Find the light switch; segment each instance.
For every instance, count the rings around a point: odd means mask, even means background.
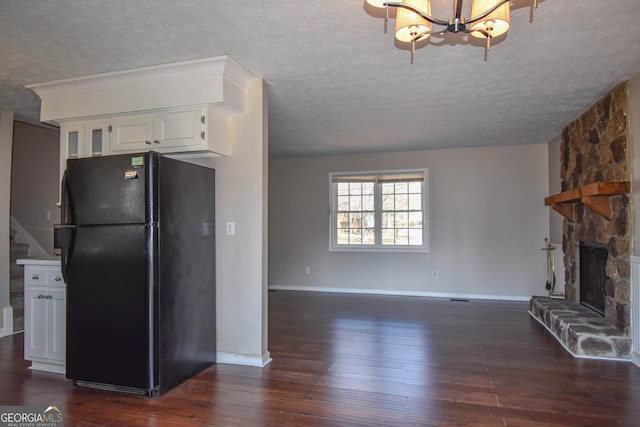
[[[231,236],[235,235],[235,222],[227,222],[226,225],[226,235]]]

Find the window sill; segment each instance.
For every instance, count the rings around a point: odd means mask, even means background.
[[[331,252],[338,252],[369,253],[430,253],[430,249],[423,247],[401,247],[388,248],[380,247],[346,247],[342,248],[330,247],[329,250]]]

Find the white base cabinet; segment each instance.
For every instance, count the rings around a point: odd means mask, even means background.
[[[24,358],[32,362],[31,369],[61,373],[65,373],[66,321],[66,287],[62,277],[59,259],[24,259],[18,260],[18,264],[24,265],[25,320],[24,337]]]

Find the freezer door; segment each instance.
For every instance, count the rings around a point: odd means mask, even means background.
[[[146,184],[152,181],[154,167],[149,164],[155,161],[155,153],[139,153],[135,154],[75,159],[69,159],[62,190],[63,215],[63,225],[91,225],[149,223],[153,221],[152,203],[153,197],[151,189],[155,187]]]
[[[156,382],[153,357],[153,313],[154,289],[151,259],[147,256],[154,227],[142,225],[126,225],[122,226],[103,226],[77,227],[68,230],[70,246],[66,272],[67,282],[67,329],[66,374],[70,379],[142,389],[152,389]]]

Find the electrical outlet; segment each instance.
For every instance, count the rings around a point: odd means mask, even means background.
[[[305,274],[308,275],[310,274],[310,266],[305,266]]]
[[[434,279],[438,277],[438,275],[437,271],[433,271],[432,274],[432,278],[434,278]]]

